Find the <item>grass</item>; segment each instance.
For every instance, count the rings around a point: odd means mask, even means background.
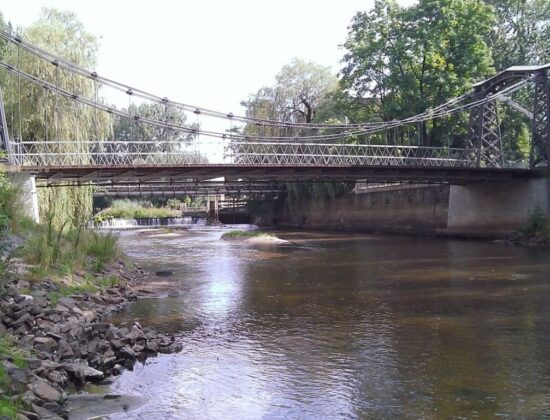
[[[82,282],[71,285],[60,285],[58,291],[51,291],[48,293],[48,297],[51,307],[55,307],[58,303],[61,297],[67,297],[75,294],[92,293],[108,288],[116,286],[120,283],[120,279],[115,276],[99,277],[97,278],[89,276]]]
[[[110,207],[101,211],[95,215],[93,219],[95,223],[99,223],[104,220],[115,219],[127,219],[150,218],[177,217],[180,214],[178,210],[173,208],[165,207],[160,208],[145,206],[137,202],[129,200],[115,200]]]
[[[225,239],[240,238],[266,237],[271,238],[276,238],[276,236],[269,233],[258,231],[250,231],[234,230],[236,231],[231,231],[223,234],[221,238]]]
[[[11,335],[5,335],[0,337],[0,359],[10,359],[15,366],[19,368],[23,368],[26,367],[27,363],[25,359],[30,356],[29,352],[25,350],[18,348],[16,341]],[[4,383],[5,385],[6,376],[2,369],[0,372],[0,389]]]
[[[16,419],[18,415],[17,411],[20,405],[16,403],[5,397],[0,397],[0,418]]]
[[[31,269],[31,277],[38,279],[52,273],[52,270],[62,275],[68,275],[79,269],[91,269],[96,272],[102,271],[107,264],[119,256],[117,243],[118,237],[112,233],[104,234],[85,228],[65,230],[63,226],[59,229],[53,228],[52,217],[45,224],[37,225],[22,235],[25,239],[25,244],[20,253],[26,262],[33,265]]]

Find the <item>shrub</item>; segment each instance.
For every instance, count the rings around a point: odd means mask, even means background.
[[[525,225],[520,231],[523,240],[550,243],[550,220],[545,214],[540,207],[536,207],[530,214],[527,221]]]

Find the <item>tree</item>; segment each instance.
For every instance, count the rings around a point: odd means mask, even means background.
[[[348,106],[354,103],[364,104],[370,115],[386,121],[408,117],[422,112],[468,91],[474,82],[484,78],[493,72],[490,50],[484,42],[494,20],[491,8],[478,0],[420,0],[418,4],[404,8],[392,0],[377,0],[372,11],[357,13],[353,19],[344,47],[347,51],[343,59],[344,67],[341,71],[341,87],[348,96]],[[424,124],[422,128],[422,140],[424,144],[440,143],[436,122],[431,126]]]
[[[91,108],[79,105],[76,101],[61,96],[29,83],[21,81],[15,76],[8,76],[3,87],[6,92],[6,112],[11,130],[11,137],[18,137],[27,141],[34,140],[59,140],[70,141],[70,146],[64,146],[63,150],[78,153],[83,163],[88,163],[92,160],[88,148],[82,141],[94,139],[107,139],[110,133],[110,123],[106,114]],[[96,65],[97,40],[93,35],[87,32],[75,14],[51,9],[43,9],[37,22],[22,31],[22,36],[25,40],[54,54],[85,68],[92,68]],[[55,215],[54,222],[60,226],[68,223],[74,225],[82,224],[92,214],[92,187],[64,187],[53,190],[46,188],[39,188],[40,208],[43,215]],[[12,44],[8,50],[7,61],[19,67],[24,71],[56,84],[80,96],[97,99],[100,87],[90,80],[75,76],[64,70],[18,49]],[[43,153],[43,159],[47,160],[49,156],[37,148],[36,153]],[[51,145],[52,150],[57,146]]]
[[[492,49],[492,56],[497,70],[502,70],[514,65],[523,65],[544,64],[550,62],[550,2],[546,0],[485,0],[486,3],[494,7],[496,18],[496,27],[487,37],[487,43]]]
[[[288,123],[310,123],[315,120],[318,110],[326,101],[329,96],[337,87],[337,78],[331,73],[330,68],[312,62],[308,62],[301,59],[294,58],[289,64],[284,66],[275,78],[275,84],[270,87],[263,87],[241,104],[247,109],[247,116],[254,118],[267,119]],[[288,130],[265,127],[249,124],[245,129],[245,133],[251,135],[284,135]]]

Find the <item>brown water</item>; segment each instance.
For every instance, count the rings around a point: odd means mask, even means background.
[[[170,237],[142,237],[135,233],[124,233],[121,240],[125,251],[148,269],[172,269],[181,296],[141,300],[117,319],[124,322],[139,318],[143,324],[177,334],[185,349],[179,354],[159,356],[117,378],[112,391],[146,396],[148,403],[136,411],[112,418],[155,419],[254,419],[415,418],[550,418],[550,253],[481,242],[389,236],[281,232],[278,236],[296,243],[280,246],[251,246],[219,240],[222,228],[202,228]]]

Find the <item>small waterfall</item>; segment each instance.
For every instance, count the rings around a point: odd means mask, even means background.
[[[184,227],[189,226],[206,225],[206,219],[198,217],[191,217],[176,217],[154,218],[121,219],[111,219],[92,224],[94,228],[105,229],[129,229],[143,227],[173,227],[180,226]]]

